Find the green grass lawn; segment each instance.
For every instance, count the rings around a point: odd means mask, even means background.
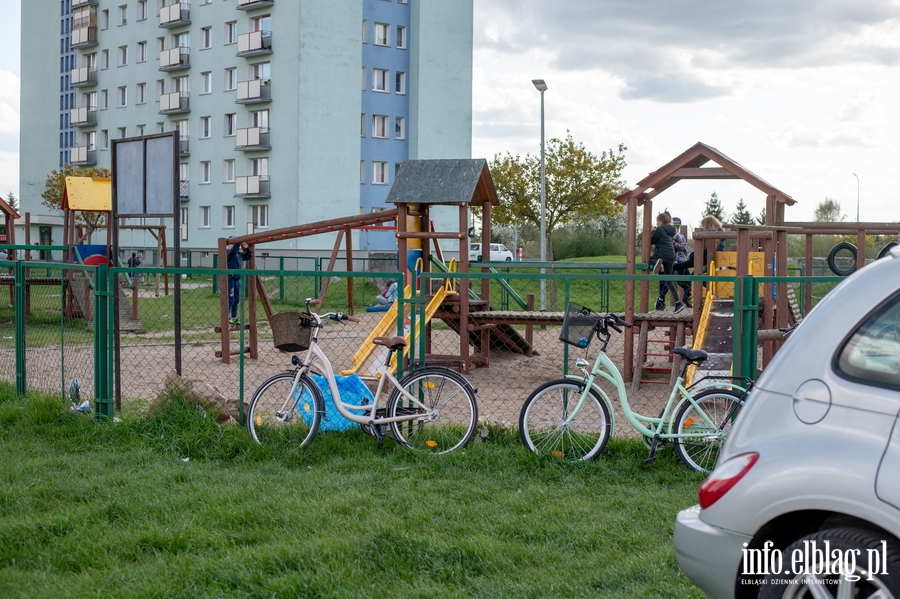
[[[388,442],[382,451],[362,432],[321,433],[308,448],[254,445],[240,426],[219,424],[198,406],[176,400],[149,420],[141,414],[124,414],[121,422],[101,424],[84,415],[67,412],[52,398],[19,399],[6,387],[0,388],[0,448],[7,464],[0,472],[0,587],[3,597],[480,597],[702,597],[676,566],[671,536],[676,511],[693,503],[702,476],[689,471],[667,450],[653,466],[642,465],[646,452],[639,442],[613,440],[599,461],[566,465],[527,454],[513,433],[492,430],[487,442],[474,441],[467,449],[444,456],[423,455]]]

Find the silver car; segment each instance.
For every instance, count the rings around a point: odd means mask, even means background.
[[[716,468],[699,489],[699,504],[677,514],[674,539],[679,567],[711,598],[900,598],[900,334],[900,248],[893,248],[888,258],[876,261],[852,275],[827,294],[789,338],[760,377],[725,443]]]

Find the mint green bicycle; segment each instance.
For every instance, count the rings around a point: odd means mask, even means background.
[[[615,430],[613,405],[607,393],[597,384],[598,377],[614,385],[623,414],[630,425],[642,435],[649,450],[647,464],[655,460],[655,452],[661,446],[673,441],[678,457],[691,469],[706,473],[714,468],[721,447],[741,407],[747,399],[753,381],[744,377],[706,377],[685,388],[685,374],[690,364],[700,364],[709,357],[705,351],[677,347],[673,352],[683,357],[685,364],[659,417],[644,416],[631,410],[623,377],[606,352],[612,329],[620,333],[631,325],[615,314],[600,315],[574,303],[569,303],[564,319],[560,340],[585,350],[595,336],[602,344],[591,370],[588,361],[582,358],[576,359],[576,367],[581,373],[546,383],[536,389],[524,403],[519,420],[520,437],[524,445],[534,453],[567,460],[590,460],[600,455]]]

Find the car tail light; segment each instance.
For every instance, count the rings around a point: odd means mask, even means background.
[[[747,474],[759,458],[759,453],[751,452],[736,456],[728,460],[716,468],[706,480],[701,484],[698,495],[699,504],[702,510],[712,505],[723,496]]]

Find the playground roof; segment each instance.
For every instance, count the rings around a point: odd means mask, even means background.
[[[500,203],[485,159],[436,159],[434,160],[409,160],[402,163],[385,203],[402,204],[454,205],[465,204],[473,204],[480,205],[488,201],[494,206]]]
[[[0,198],[0,210],[4,215],[12,217],[14,219],[20,218],[20,214],[10,206],[8,202]]]
[[[111,194],[111,179],[107,178],[75,177],[66,177],[63,193],[62,207],[73,210],[90,211],[111,211],[112,207]]]
[[[776,188],[711,146],[699,142],[689,149],[643,179],[632,189],[624,192],[615,199],[624,205],[634,198],[639,206],[658,195],[679,181],[685,179],[741,179],[770,196],[774,196],[776,201],[792,206],[796,201],[789,195]],[[718,167],[701,167],[709,161],[716,163]]]

